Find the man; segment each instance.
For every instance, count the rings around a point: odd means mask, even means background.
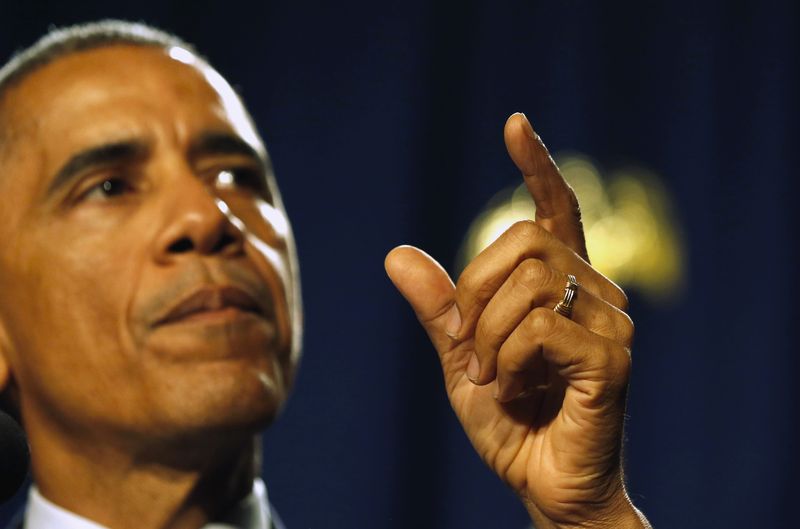
[[[106,22],[54,32],[0,71],[0,292],[0,384],[22,417],[30,443],[34,481],[25,518],[25,527],[128,528],[268,527],[275,522],[257,475],[258,432],[271,422],[287,397],[300,351],[300,297],[292,236],[263,146],[241,102],[226,81],[182,41],[141,25]],[[479,455],[523,501],[537,527],[644,527],[648,524],[627,499],[622,476],[620,452],[632,330],[622,291],[588,265],[576,200],[525,117],[517,113],[506,123],[505,141],[537,204],[537,221],[516,224],[470,264],[455,285],[435,260],[413,247],[398,247],[386,257],[386,272],[414,309],[440,355],[449,399]]]

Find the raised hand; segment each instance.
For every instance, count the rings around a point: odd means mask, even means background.
[[[514,114],[505,125],[505,139],[509,154],[519,169],[536,204],[536,220],[516,223],[468,265],[455,285],[437,261],[418,249],[404,245],[391,251],[384,262],[389,277],[412,306],[439,354],[450,402],[478,454],[522,499],[538,527],[646,527],[646,522],[629,502],[624,488],[621,465],[622,431],[634,325],[625,313],[627,301],[623,292],[588,263],[577,199],[523,114]],[[568,275],[574,275],[580,285],[569,317],[553,311],[556,304],[564,298]]]

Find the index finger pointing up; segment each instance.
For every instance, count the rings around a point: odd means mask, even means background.
[[[574,192],[564,179],[542,141],[534,131],[525,115],[521,113],[515,113],[507,120],[504,131],[505,143],[510,156],[523,175],[527,187],[536,205],[536,222],[552,233],[584,259],[588,261],[579,205]]]

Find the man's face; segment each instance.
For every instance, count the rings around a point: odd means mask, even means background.
[[[3,106],[11,137],[0,155],[0,383],[7,371],[19,388],[23,417],[29,432],[58,430],[73,436],[117,436],[121,439],[172,439],[240,428],[248,432],[267,423],[284,401],[296,360],[292,259],[294,254],[287,223],[273,185],[267,184],[261,146],[230,89],[216,73],[203,66],[192,66],[193,59],[186,51],[117,45],[68,55],[30,75],[9,93]]]

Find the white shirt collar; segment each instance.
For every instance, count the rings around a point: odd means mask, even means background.
[[[108,528],[56,505],[42,496],[35,484],[29,491],[24,525],[25,529],[108,529]],[[271,514],[265,484],[260,478],[255,478],[251,493],[245,498],[229,513],[221,520],[207,524],[201,529],[269,529],[271,525]]]

